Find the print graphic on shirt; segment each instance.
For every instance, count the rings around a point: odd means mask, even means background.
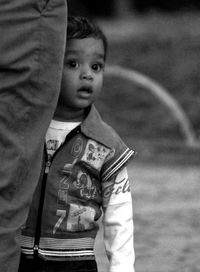
[[[77,160],[78,159],[74,159],[74,161],[70,164],[71,163],[66,163],[63,168],[62,171],[62,172],[64,175],[64,177],[62,177],[59,183],[58,196],[58,203],[62,204],[64,202],[66,204],[68,204],[69,200],[68,199],[68,191],[70,187],[70,183],[72,183],[73,179],[73,174],[72,176],[73,171],[73,167]]]
[[[72,147],[71,151],[71,155],[76,158],[78,158],[81,153],[83,149],[83,140],[79,137],[78,137]]]
[[[76,173],[73,172],[73,176],[69,174],[72,174],[72,169],[73,165],[69,163],[68,168],[69,172],[68,173],[69,175],[62,178],[60,181],[59,185],[58,196],[58,201],[61,205],[63,203],[68,204],[69,203],[69,199],[68,195],[70,187],[70,184],[73,185],[74,190],[78,191],[79,192],[75,194],[78,195],[85,199],[94,199],[98,196],[97,189],[95,185],[95,179],[93,182],[90,177],[90,176],[81,170],[80,170]]]
[[[82,167],[88,167],[82,164],[86,162],[78,161],[77,157],[75,158],[72,163],[66,163],[63,168],[62,171],[63,176],[59,182],[58,197],[58,202],[62,203],[63,202],[67,204],[69,203],[68,195],[70,189],[70,191],[74,196],[73,192],[76,190],[75,195],[84,199],[94,199],[99,197],[100,195],[100,189],[96,181],[96,179],[88,174],[87,171],[82,170]],[[92,169],[89,170],[92,171]]]
[[[59,145],[59,141],[57,140],[53,140],[51,139],[46,142],[47,156],[46,164],[45,173],[48,173],[49,172],[49,168],[50,168],[53,155],[57,149]]]
[[[58,219],[53,229],[53,234],[55,234],[58,230],[63,231],[71,231],[71,232],[87,230],[93,228],[93,223],[95,216],[95,209],[91,207],[79,205],[75,203],[71,203],[70,206],[68,214],[66,210],[57,209],[56,215]]]
[[[75,181],[73,183],[76,188],[80,191],[80,196],[87,199],[95,199],[93,198],[97,197],[97,191],[96,186],[94,186],[92,181],[89,175],[85,173],[81,170],[80,170],[77,175],[77,177]]]
[[[100,170],[106,158],[109,155],[110,151],[111,150],[102,145],[92,140],[88,140],[84,154],[81,160],[84,161],[89,164],[93,167],[98,170]]]
[[[58,194],[58,201],[65,202],[67,205],[68,201],[68,193],[70,181],[72,182],[73,178],[72,177],[72,173],[73,167],[77,160],[77,159],[82,151],[83,149],[83,140],[79,137],[78,137],[72,147],[71,151],[71,155],[75,158],[71,164],[70,163],[66,163],[63,168],[62,171],[64,175],[64,177],[60,180]]]
[[[76,166],[77,158],[70,164],[68,163],[64,165],[63,171],[64,177],[62,177],[59,183],[58,196],[58,203],[57,201],[58,208],[56,212],[57,220],[54,226],[53,230],[53,234],[55,234],[57,230],[62,231],[80,231],[89,229],[92,227],[93,223],[96,213],[95,209],[89,206],[83,206],[77,203],[73,203],[76,198],[86,200],[98,198],[100,197],[100,189],[97,189],[97,185],[95,179],[93,179],[77,165]]]
[[[104,205],[107,206],[107,205],[110,200],[110,204],[118,204],[114,202],[116,201],[119,203],[128,201],[129,197],[127,195],[128,192],[130,195],[130,185],[128,177],[124,177],[126,178],[112,180],[111,182],[107,182],[102,185],[103,188],[102,193]],[[111,197],[112,195],[112,199]]]
[[[66,163],[63,168],[62,171],[64,175],[64,177],[60,180],[59,184],[58,195],[58,206],[60,203],[63,207],[63,202],[66,209],[66,210],[62,209],[57,209],[56,214],[56,215],[58,218],[58,219],[55,224],[53,230],[53,234],[55,234],[57,230],[61,230],[61,227],[63,223],[66,225],[67,216],[67,205],[69,201],[68,196],[69,185],[70,177],[72,173],[73,166],[77,159],[76,159],[71,163],[73,164]],[[65,226],[65,230],[67,230],[66,228]]]
[[[91,229],[93,226],[94,216],[95,218],[95,212],[94,208],[87,206],[78,205],[78,204],[71,203],[70,206],[69,213],[67,221],[67,230],[70,231],[81,231]]]
[[[46,147],[49,152],[52,152],[50,151],[54,152],[58,147],[59,142],[60,141],[51,139],[46,142]]]

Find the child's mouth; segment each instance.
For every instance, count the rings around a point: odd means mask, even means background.
[[[78,95],[82,97],[83,98],[88,98],[92,93],[92,88],[90,87],[82,87],[78,89]]]
[[[90,94],[92,93],[92,88],[90,87],[82,87],[78,89],[78,92],[82,92]]]

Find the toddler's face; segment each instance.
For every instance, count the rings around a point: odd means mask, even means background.
[[[104,62],[104,48],[102,40],[93,38],[86,38],[82,39],[73,39],[69,40],[67,45],[64,63],[63,77],[62,79],[60,99],[65,107],[73,109],[83,109],[87,107],[92,103],[93,103],[97,96],[100,92],[102,88],[103,82]]]

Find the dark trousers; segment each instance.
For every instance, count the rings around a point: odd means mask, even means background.
[[[33,193],[37,184],[39,174],[41,165],[42,149],[45,133],[52,117],[58,98],[62,73],[62,69],[66,37],[67,15],[67,7],[66,0],[0,0],[0,272],[14,272],[18,271],[20,253],[19,236],[19,230],[21,226],[26,220]]]
[[[18,272],[65,272],[97,272],[97,265],[95,260],[75,261],[64,261],[66,262],[60,261],[46,261],[42,259],[37,257],[33,259],[27,259],[22,255],[20,263],[19,271]]]

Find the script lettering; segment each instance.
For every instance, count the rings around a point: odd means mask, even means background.
[[[123,178],[122,180],[118,181],[113,184],[107,186],[103,191],[103,196],[104,198],[108,198],[113,194],[117,195],[122,193],[125,194],[126,192],[130,192],[130,187],[128,178]]]

